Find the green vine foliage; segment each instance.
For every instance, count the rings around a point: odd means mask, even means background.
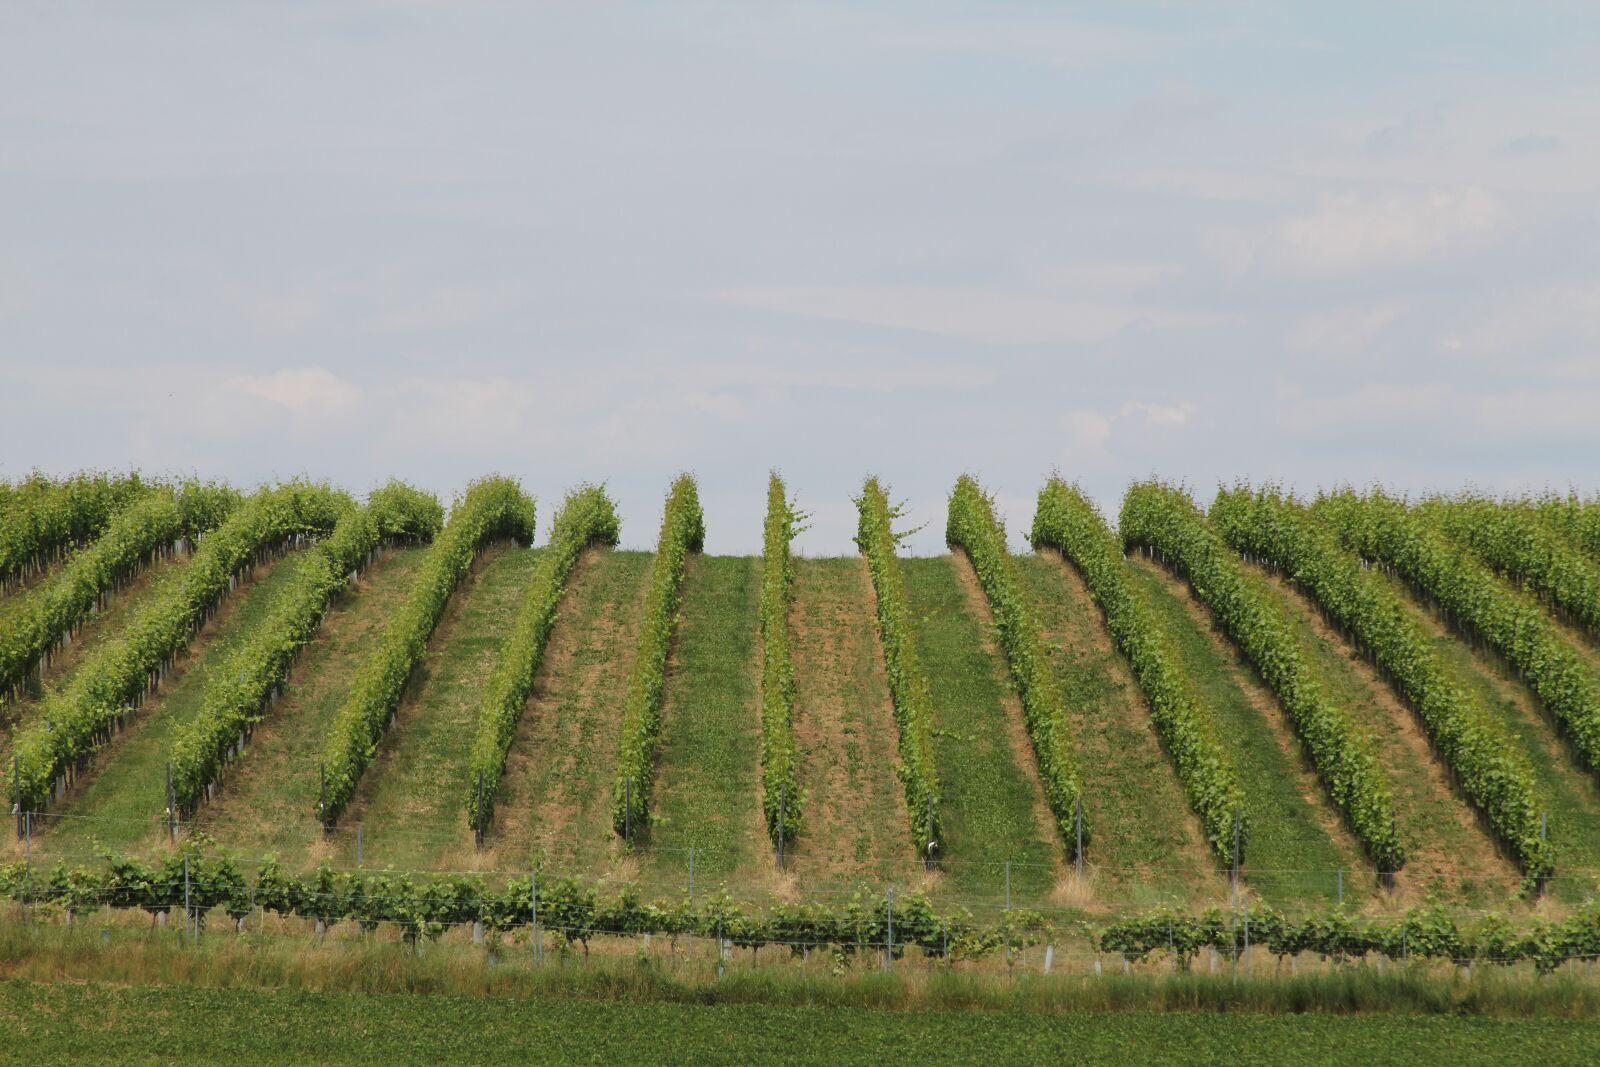
[[[328,536],[313,546],[289,585],[274,599],[269,616],[208,680],[200,711],[177,728],[170,750],[174,811],[168,810],[169,819],[190,814],[209,797],[229,762],[241,753],[252,732],[284,688],[297,655],[315,634],[335,596],[345,590],[360,568],[370,563],[385,543],[430,541],[436,534],[443,519],[437,499],[396,481],[370,495],[367,508],[346,507]]]
[[[946,542],[967,552],[989,604],[1004,652],[1023,707],[1026,727],[1035,755],[1046,798],[1070,854],[1077,846],[1076,826],[1082,787],[1081,771],[1071,723],[1034,611],[1014,574],[1003,526],[995,515],[993,502],[970,475],[959,477],[948,504]],[[1083,841],[1089,842],[1089,826],[1083,823]]]
[[[688,555],[701,550],[704,539],[704,521],[695,480],[686,473],[674,480],[668,497],[645,598],[641,637],[630,677],[620,725],[619,749],[612,807],[613,830],[631,841],[633,834],[648,831],[649,795],[653,779],[668,656],[678,621],[682,580]]]
[[[1331,527],[1347,547],[1392,571],[1441,607],[1451,622],[1477,634],[1517,669],[1562,728],[1576,751],[1589,768],[1600,771],[1600,683],[1533,598],[1507,585],[1466,549],[1455,544],[1423,514],[1409,509],[1403,501],[1375,491],[1363,496],[1347,491],[1318,497],[1311,512]]]
[[[899,736],[899,761],[896,768],[905,792],[914,843],[920,855],[937,856],[942,837],[939,821],[940,796],[933,742],[934,725],[930,690],[919,661],[914,638],[914,623],[896,553],[903,534],[896,534],[891,525],[903,513],[901,508],[889,504],[885,489],[875,477],[867,479],[857,503],[859,520],[856,544],[866,558],[875,594],[878,626]]]
[[[205,537],[188,561],[162,586],[154,600],[141,611],[116,638],[101,646],[80,665],[67,689],[49,696],[36,719],[17,735],[8,791],[23,810],[44,810],[54,790],[63,789],[72,773],[122,726],[171,668],[176,655],[185,648],[243,573],[291,543],[328,533],[350,504],[348,497],[323,485],[293,482],[259,491],[233,510],[227,520]]]
[[[429,549],[405,601],[386,625],[375,650],[357,672],[324,742],[322,770],[326,787],[326,800],[319,799],[318,818],[330,826],[354,794],[361,776],[375,756],[380,739],[391,722],[415,668],[422,656],[451,595],[468,573],[477,553],[494,541],[509,539],[526,546],[534,536],[535,504],[511,478],[490,477],[473,483],[452,508],[448,521]]]
[[[1128,547],[1148,547],[1184,577],[1279,699],[1334,802],[1374,863],[1384,872],[1398,871],[1405,863],[1405,850],[1398,831],[1390,790],[1379,769],[1369,739],[1359,732],[1345,711],[1330,701],[1292,629],[1277,607],[1262,599],[1247,583],[1241,562],[1183,490],[1157,482],[1135,483],[1124,499],[1119,526]]]
[[[621,528],[613,503],[600,486],[584,485],[568,493],[554,520],[549,545],[539,559],[525,600],[501,648],[479,709],[465,788],[469,825],[480,834],[491,824],[506,761],[557,616],[568,578],[581,553],[592,544],[616,545]]]
[[[97,538],[116,514],[154,487],[135,472],[124,476],[85,472],[57,480],[36,474],[7,489],[0,501],[0,589],[27,577],[76,548],[80,548]]]
[[[1452,539],[1470,549],[1484,563],[1541,600],[1548,607],[1588,632],[1591,637],[1600,636],[1600,565],[1546,524],[1533,504],[1523,501],[1498,502],[1479,496],[1466,495],[1455,497],[1432,496],[1421,502],[1416,511]]]
[[[116,590],[157,559],[178,554],[186,541],[191,541],[222,522],[237,504],[238,493],[213,485],[191,483],[175,491],[167,486],[146,487],[137,497],[116,511],[94,542],[71,556],[62,569],[28,592],[9,615],[7,626],[0,633],[0,692],[12,697],[93,614],[103,608]]]
[[[1121,544],[1093,503],[1077,488],[1053,477],[1040,493],[1032,531],[1033,546],[1057,549],[1085,580],[1116,645],[1126,659],[1150,709],[1159,737],[1175,766],[1189,803],[1199,818],[1213,856],[1225,863],[1233,863],[1236,819],[1241,857],[1247,847],[1250,827],[1243,810],[1244,792],[1235,767],[1218,737],[1217,727],[1206,710],[1193,696],[1181,672],[1169,637],[1160,621],[1129,580]]]
[[[1535,498],[1528,502],[1548,528],[1558,532],[1595,562],[1600,560],[1600,496],[1582,497],[1573,492],[1563,496],[1551,493]]]
[[[1520,863],[1529,880],[1548,878],[1554,871],[1553,849],[1540,832],[1538,800],[1532,770],[1511,742],[1501,725],[1456,682],[1427,635],[1406,614],[1398,596],[1353,554],[1345,551],[1334,533],[1315,520],[1303,505],[1272,486],[1254,491],[1245,486],[1219,491],[1210,512],[1212,521],[1233,549],[1278,571],[1306,593],[1356,646],[1369,655],[1401,698],[1417,713],[1442,759],[1451,767],[1459,786]]]
[[[799,788],[797,777],[797,752],[794,728],[795,683],[789,644],[788,621],[793,573],[789,544],[799,531],[802,518],[787,496],[783,481],[775,472],[770,475],[764,531],[763,569],[760,609],[762,644],[762,778],[763,808],[769,835],[776,844],[781,832],[785,841],[792,841],[800,833],[805,796]]]

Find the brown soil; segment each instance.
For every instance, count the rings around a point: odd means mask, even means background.
[[[789,623],[790,647],[796,682],[795,725],[801,788],[808,792],[805,825],[791,852],[791,870],[804,873],[808,883],[866,877],[883,880],[919,869],[910,855],[907,810],[902,789],[892,770],[897,762],[897,731],[881,646],[877,636],[874,595],[864,559],[816,560],[796,559]]]

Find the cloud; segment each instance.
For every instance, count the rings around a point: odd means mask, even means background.
[[[1188,425],[1195,411],[1195,405],[1188,401],[1172,404],[1163,404],[1140,401],[1130,401],[1110,413],[1087,407],[1070,410],[1061,417],[1062,427],[1078,446],[1095,451],[1105,448],[1118,424],[1133,421],[1151,428],[1173,428]]]
[[[1506,212],[1495,195],[1477,186],[1416,192],[1395,190],[1369,195],[1348,194],[1330,199],[1312,211],[1287,220],[1279,234],[1292,259],[1315,272],[1341,272],[1381,266],[1414,264],[1446,251],[1458,249],[1494,231],[1506,222]]]
[[[356,406],[362,399],[362,389],[318,365],[299,368],[284,369],[264,376],[237,375],[223,383],[226,390],[245,394],[280,406],[295,414],[329,414],[343,412]]]

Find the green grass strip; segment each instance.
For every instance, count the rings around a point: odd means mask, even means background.
[[[449,520],[430,548],[404,604],[387,625],[373,656],[361,667],[333,723],[323,749],[326,801],[318,800],[318,815],[324,826],[332,823],[354,794],[361,776],[376,754],[378,744],[400,704],[403,694],[452,593],[464,578],[478,552],[495,540],[509,538],[524,544],[532,540],[535,522],[535,504],[511,478],[491,477],[473,483],[451,509]]]
[[[1319,775],[1350,829],[1382,872],[1398,871],[1406,860],[1397,826],[1392,797],[1378,767],[1369,740],[1360,733],[1346,712],[1332,703],[1282,611],[1250,586],[1240,561],[1184,491],[1158,482],[1135,483],[1124,499],[1119,525],[1126,545],[1150,547],[1184,577],[1276,695],[1306,746]]]
[[[946,544],[963,549],[971,561],[991,610],[1005,655],[1023,707],[1025,723],[1039,769],[1045,796],[1070,855],[1076,859],[1082,779],[1072,726],[1035,614],[1014,572],[1002,525],[994,513],[993,502],[970,475],[960,476],[948,503]],[[1081,824],[1082,840],[1087,845],[1090,828]]]
[[[1533,771],[1499,723],[1458,683],[1426,632],[1407,616],[1399,598],[1378,575],[1363,567],[1356,556],[1343,550],[1336,535],[1312,519],[1305,507],[1275,488],[1220,490],[1211,509],[1211,520],[1234,550],[1279,570],[1313,599],[1356,646],[1372,657],[1397,694],[1416,712],[1445,763],[1450,766],[1468,799],[1484,814],[1497,837],[1509,847],[1530,880],[1548,877],[1554,871],[1554,850],[1541,833]]]
[[[1120,543],[1092,502],[1078,488],[1053,477],[1040,493],[1031,538],[1035,547],[1054,547],[1082,574],[1119,651],[1126,657],[1148,705],[1161,740],[1175,766],[1190,806],[1198,815],[1211,852],[1225,863],[1233,863],[1236,818],[1242,852],[1250,830],[1244,815],[1244,792],[1237,770],[1220,741],[1213,717],[1196,699],[1179,666],[1179,660],[1163,623],[1130,581]]]
[[[111,593],[160,556],[172,554],[179,540],[193,539],[222,522],[237,504],[237,492],[199,483],[187,485],[178,493],[165,486],[149,489],[116,513],[92,545],[74,555],[59,572],[31,591],[8,613],[7,625],[0,635],[0,691],[13,696],[29,675],[96,611],[102,608]]]
[[[288,588],[279,593],[267,618],[225,662],[207,686],[200,710],[177,729],[170,751],[174,810],[167,817],[190,814],[208,797],[229,761],[241,753],[253,730],[282,691],[300,650],[313,638],[334,597],[374,555],[385,540],[427,541],[435,537],[444,516],[436,498],[399,483],[392,483],[373,494],[366,509],[349,508],[338,519],[331,534],[310,549]]]
[[[1454,543],[1424,514],[1409,510],[1405,503],[1376,490],[1363,497],[1347,491],[1323,496],[1312,505],[1313,514],[1327,522],[1348,548],[1389,568],[1442,607],[1451,620],[1476,633],[1517,669],[1547,710],[1561,726],[1582,760],[1592,770],[1600,770],[1600,685],[1578,652],[1571,647],[1535,600],[1509,586],[1465,548]]]
[[[790,547],[801,518],[786,494],[783,481],[775,472],[770,475],[764,531],[760,619],[762,642],[762,748],[761,753],[763,808],[769,835],[776,844],[781,832],[785,841],[793,841],[800,831],[805,800],[797,781],[797,754],[794,727],[795,681],[789,646],[788,622],[793,574]]]
[[[323,485],[294,482],[257,492],[232,511],[227,520],[205,537],[189,561],[116,640],[101,647],[80,667],[67,689],[48,698],[38,717],[17,739],[9,791],[22,810],[44,810],[53,791],[63,789],[73,769],[105,743],[157,684],[237,580],[239,573],[297,537],[327,533],[350,503],[348,497]]]
[[[939,821],[940,792],[933,741],[934,722],[931,693],[917,656],[912,615],[896,553],[903,534],[895,534],[891,523],[903,513],[899,506],[890,506],[886,493],[876,476],[866,480],[861,497],[856,500],[859,516],[856,544],[866,558],[875,593],[879,633],[885,656],[887,676],[899,734],[899,763],[896,769],[904,787],[914,844],[920,856],[937,855],[942,843]]]
[[[647,587],[639,646],[631,673],[619,731],[619,749],[612,805],[613,830],[627,839],[648,827],[649,794],[654,775],[668,656],[677,622],[683,575],[688,553],[701,551],[704,539],[704,522],[695,480],[686,473],[675,479],[667,499],[657,549]]]
[[[499,652],[479,710],[465,786],[468,823],[480,834],[489,828],[498,798],[507,758],[553,628],[568,578],[581,553],[592,544],[616,545],[621,527],[613,503],[601,487],[585,484],[568,493],[555,518],[547,550],[539,558],[526,598]]]

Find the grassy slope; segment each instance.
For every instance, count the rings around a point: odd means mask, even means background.
[[[254,580],[228,597],[179,663],[178,671],[159,696],[147,701],[128,729],[119,734],[96,760],[96,772],[60,809],[65,816],[52,831],[52,846],[68,850],[80,849],[93,841],[124,850],[157,845],[162,841],[161,819],[165,806],[165,767],[175,729],[201,711],[210,675],[271,611],[277,591],[286,586],[305,558],[300,554],[291,554],[258,569]]]
[[[1045,1019],[1025,1013],[887,1012],[865,1007],[784,1007],[749,1003],[712,1005],[547,999],[530,1003],[512,999],[365,993],[342,993],[6,982],[0,986],[0,1023],[19,1062],[124,1064],[225,1061],[236,1065],[321,1062],[628,1063],[632,1062],[765,1063],[1001,1062],[1282,1063],[1360,1063],[1586,1062],[1600,1036],[1600,1023],[1563,1020],[1533,1021],[1394,1016],[1096,1013],[1062,1014]]]
[[[610,825],[610,806],[621,710],[639,633],[641,602],[652,559],[652,553],[603,549],[586,551],[569,582],[559,618],[511,753],[493,828],[486,845],[496,866],[521,868],[540,854],[556,868],[600,874],[616,859],[617,851]]]
[[[1464,800],[1454,794],[1445,768],[1431,755],[1426,737],[1416,719],[1358,651],[1322,620],[1312,604],[1285,584],[1251,568],[1257,587],[1280,604],[1304,646],[1314,650],[1314,662],[1331,696],[1375,743],[1375,750],[1393,794],[1396,814],[1409,853],[1400,881],[1448,903],[1492,907],[1517,890],[1520,880],[1514,865],[1501,855]]]
[[[696,848],[696,873],[709,884],[742,869],[760,872],[776,869],[760,813],[760,750],[759,603],[762,560],[758,557],[700,556],[690,558],[684,580],[680,619],[669,663],[652,811],[655,820],[650,835],[654,866],[665,874],[687,870],[687,848]]]
[[[1059,555],[1051,553],[1016,557],[1019,578],[1032,596],[1083,758],[1085,818],[1093,833],[1086,853],[1096,868],[1096,894],[1120,903],[1153,904],[1163,899],[1210,904],[1226,893],[1226,884],[1208,855],[1199,822],[1190,809],[1170,760],[1162,749],[1141,693],[1124,658],[1118,653],[1084,582]],[[1136,872],[1117,868],[1144,868]]]
[[[398,711],[395,725],[387,731],[346,812],[342,816],[336,862],[355,865],[358,851],[349,831],[362,826],[361,857],[366,864],[407,869],[438,867],[455,869],[469,865],[474,847],[465,817],[467,768],[482,691],[495,664],[502,640],[517,616],[540,551],[501,544],[481,552],[468,575],[452,595]]]
[[[789,854],[793,869],[807,882],[851,877],[904,884],[916,870],[902,790],[893,772],[896,746],[893,710],[873,615],[871,583],[863,557],[796,559],[789,625],[797,691],[795,721],[800,757],[799,781],[808,796],[800,838]]]
[[[197,825],[224,843],[254,854],[275,851],[288,866],[298,867],[322,847],[315,812],[318,790],[318,760],[327,731],[346,694],[355,670],[374,649],[388,618],[402,604],[426,549],[389,550],[361,575],[357,588],[338,596],[314,639],[301,654],[284,695],[254,733],[251,745],[225,778],[218,798],[199,812]]]
[[[1594,885],[1594,877],[1576,878],[1562,872],[1577,867],[1591,872],[1600,871],[1600,794],[1592,777],[1580,770],[1566,747],[1540,709],[1533,694],[1491,650],[1476,651],[1468,641],[1455,636],[1440,618],[1412,598],[1407,587],[1395,578],[1384,578],[1398,594],[1408,613],[1432,636],[1436,647],[1457,678],[1500,718],[1524,749],[1534,772],[1537,789],[1549,804],[1549,832],[1558,849],[1558,872],[1551,889],[1558,897],[1572,901],[1588,894]]]
[[[931,688],[936,729],[935,747],[942,797],[940,816],[946,839],[943,860],[949,881],[961,893],[992,898],[1004,892],[1004,862],[1010,861],[1013,899],[1018,905],[1038,899],[1052,888],[1059,872],[1060,845],[1041,823],[1041,797],[1031,764],[1020,764],[1014,752],[1006,700],[1013,700],[1003,662],[988,643],[951,556],[901,559],[909,604],[915,620],[918,651]]]
[[[1142,558],[1134,557],[1129,574],[1172,634],[1181,665],[1198,699],[1215,715],[1223,742],[1231,746],[1246,796],[1246,816],[1252,828],[1245,859],[1250,884],[1276,905],[1324,901],[1337,895],[1335,868],[1368,873],[1371,869],[1352,842],[1337,826],[1317,780],[1304,764],[1271,694],[1212,625],[1210,617],[1182,583]],[[1374,884],[1370,875],[1346,876],[1346,892]]]

